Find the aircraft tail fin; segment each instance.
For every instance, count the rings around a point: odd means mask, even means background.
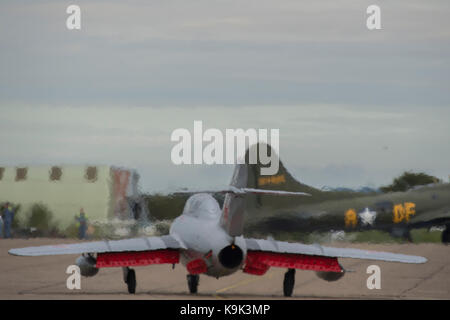
[[[302,183],[292,176],[290,172],[286,169],[281,160],[279,160],[279,171],[272,175],[261,175],[261,168],[267,167],[270,165],[263,165],[259,158],[259,149],[262,145],[261,143],[250,147],[247,151],[246,160],[250,151],[254,152],[258,155],[256,163],[252,164],[248,164],[248,175],[246,187],[251,188],[266,190],[266,189],[308,193],[314,197],[323,192],[320,190]],[[286,207],[291,207],[296,200],[289,198],[279,198],[274,197],[269,194],[260,193],[260,194],[249,195],[247,199],[247,209],[250,210],[257,209],[261,207],[281,208]],[[270,154],[276,151],[269,145],[267,145],[267,152]],[[298,201],[305,202],[304,198]]]
[[[294,179],[287,171],[280,162],[279,170],[273,175],[264,176],[260,174],[262,165],[260,160],[259,153],[260,143],[249,147],[245,156],[245,163],[236,165],[229,188],[220,192],[226,192],[220,223],[223,228],[232,236],[239,236],[243,234],[244,216],[249,198],[254,197],[260,198],[264,196],[278,196],[282,195],[287,196],[310,196],[310,191],[316,191],[316,189],[301,184]],[[270,146],[266,146],[267,154],[269,157],[274,151]],[[250,152],[256,152],[252,158],[256,160],[256,164],[250,163]],[[267,188],[274,185],[283,187],[278,190],[274,190]],[[270,158],[278,160],[278,156]],[[294,182],[298,188],[293,188]],[[246,193],[250,195],[245,197]],[[289,181],[292,183],[285,183]]]

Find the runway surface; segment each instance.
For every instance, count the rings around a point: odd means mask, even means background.
[[[254,276],[239,272],[227,277],[217,279],[204,276],[200,276],[199,293],[195,295],[189,294],[186,281],[186,269],[181,265],[177,265],[173,271],[171,265],[155,265],[136,268],[137,287],[135,295],[129,295],[123,280],[121,268],[102,268],[94,278],[81,278],[81,290],[68,290],[65,283],[69,275],[65,273],[68,266],[74,264],[77,255],[33,257],[22,257],[12,256],[7,253],[8,249],[21,247],[75,242],[67,239],[0,239],[0,299],[283,299],[282,286],[285,269],[272,268],[263,276]],[[430,261],[419,265],[348,259],[340,259],[341,265],[347,270],[354,270],[336,282],[327,282],[317,277],[314,272],[297,270],[295,287],[293,297],[287,299],[450,299],[450,246],[439,244],[392,244],[387,245],[334,243],[328,246],[353,247],[364,249],[425,256]],[[368,290],[366,282],[369,276],[366,272],[369,265],[378,265],[381,270],[381,289]]]

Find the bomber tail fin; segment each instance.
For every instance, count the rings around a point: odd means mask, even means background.
[[[232,236],[239,236],[243,234],[244,216],[249,199],[253,203],[253,196],[260,200],[265,196],[311,196],[311,191],[320,191],[297,182],[287,171],[280,162],[279,170],[273,175],[261,175],[261,167],[266,167],[272,164],[265,166],[260,162],[259,151],[261,144],[257,144],[250,147],[247,151],[245,157],[245,163],[236,165],[229,188],[220,192],[226,192],[220,223],[223,228]],[[268,145],[264,148],[266,149],[269,157],[275,151]],[[255,151],[253,159],[256,159],[256,164],[250,163],[250,153]],[[278,190],[272,190],[272,185],[276,185]],[[278,160],[278,156],[270,158]],[[245,198],[245,194],[250,194]]]
[[[300,182],[293,177],[280,160],[278,172],[272,175],[261,175],[261,168],[267,167],[269,165],[263,165],[258,157],[256,164],[248,164],[248,178],[246,186],[248,188],[264,189],[290,191],[307,193],[313,196],[316,196],[324,191],[320,190],[307,185]],[[269,194],[256,194],[248,197],[247,202],[247,208],[250,210],[262,207],[280,208],[293,206],[294,199],[278,198],[273,197]],[[259,150],[262,144],[252,145],[247,152],[246,159],[248,159],[248,154],[252,151],[259,155]],[[268,152],[272,153],[276,151],[268,145]],[[306,201],[303,199],[298,201]]]

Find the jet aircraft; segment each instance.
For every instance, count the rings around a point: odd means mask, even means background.
[[[238,164],[235,168],[230,186],[219,191],[226,195],[222,209],[209,193],[217,190],[192,195],[187,201],[181,215],[172,222],[169,235],[109,241],[101,241],[10,249],[9,254],[21,256],[34,256],[72,254],[81,254],[76,261],[83,276],[94,276],[101,268],[118,267],[123,268],[123,276],[129,293],[136,293],[136,274],[132,267],[155,264],[176,264],[181,262],[187,269],[187,282],[190,293],[197,293],[200,274],[218,278],[229,275],[241,270],[246,273],[259,276],[265,274],[270,267],[288,268],[284,278],[283,291],[285,296],[291,296],[294,288],[296,269],[315,271],[320,278],[331,281],[341,278],[345,272],[337,258],[368,259],[404,263],[425,263],[428,259],[417,256],[344,248],[338,248],[278,241],[271,239],[244,238],[243,233],[245,205],[245,197],[249,194],[258,195],[287,196],[301,196],[302,200],[310,197],[309,193],[266,190],[247,188],[249,164]]]

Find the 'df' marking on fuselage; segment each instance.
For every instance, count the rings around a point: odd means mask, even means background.
[[[416,207],[415,203],[410,202],[406,202],[403,204],[398,204],[394,206],[393,211],[393,222],[395,223],[399,223],[403,221],[408,222],[409,222],[411,216],[415,215],[416,211]]]

